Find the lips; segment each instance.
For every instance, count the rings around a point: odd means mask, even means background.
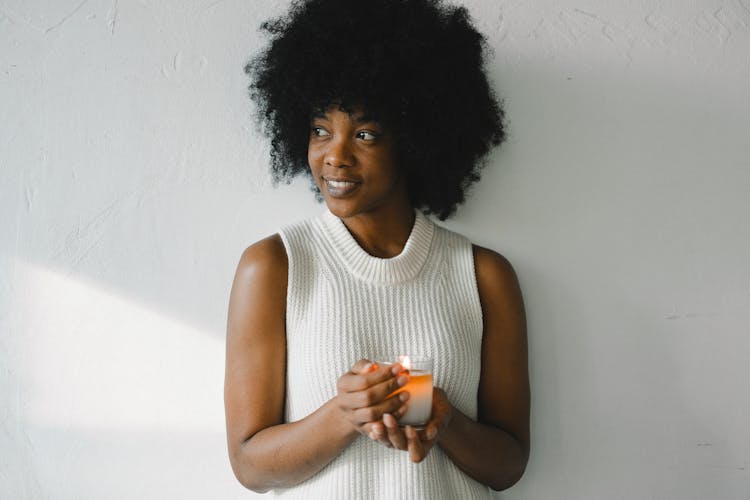
[[[344,197],[349,195],[358,189],[361,184],[361,181],[355,179],[338,177],[323,177],[324,184],[327,192],[333,197],[337,198],[340,197]]]

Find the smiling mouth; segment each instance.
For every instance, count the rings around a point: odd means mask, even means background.
[[[361,185],[361,182],[347,179],[329,179],[324,177],[323,179],[328,193],[333,197],[343,197],[349,195]]]

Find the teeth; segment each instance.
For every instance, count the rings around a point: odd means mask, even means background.
[[[326,181],[331,187],[338,188],[346,188],[354,186],[355,184],[354,182],[344,181],[340,181],[328,180]]]

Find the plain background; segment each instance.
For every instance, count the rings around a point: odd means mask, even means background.
[[[243,65],[264,42],[256,28],[262,20],[285,11],[288,2],[224,0],[3,0],[0,11],[0,499],[250,498],[232,476],[225,450],[222,392],[226,307],[234,268],[243,248],[288,223],[321,211],[304,181],[273,189],[268,173],[268,143],[254,128]],[[750,326],[750,0],[532,1],[466,0],[494,55],[487,70],[508,111],[510,139],[493,156],[467,204],[445,225],[509,257],[519,275],[528,309],[533,411],[533,451],[523,480],[500,499],[750,499],[750,393],[747,389]]]

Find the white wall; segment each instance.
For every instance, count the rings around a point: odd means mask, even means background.
[[[304,183],[272,189],[267,172],[267,146],[251,124],[243,63],[262,41],[255,27],[288,3],[231,0],[3,0],[0,11],[0,498],[251,498],[232,477],[225,453],[222,396],[225,310],[234,267],[244,246],[318,209]],[[508,256],[519,272],[528,308],[533,392],[533,451],[527,474],[519,485],[499,496],[509,499],[750,499],[750,398],[745,384],[750,343],[750,125],[750,0],[533,1],[470,0],[466,2],[496,52],[489,73],[507,103],[511,138],[494,156],[471,200],[447,225]]]

